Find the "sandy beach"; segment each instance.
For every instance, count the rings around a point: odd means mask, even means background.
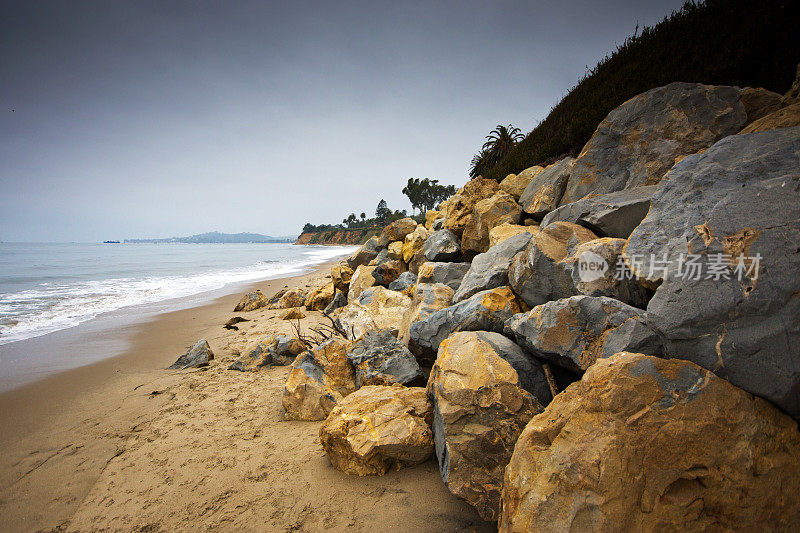
[[[319,422],[282,422],[281,394],[289,368],[272,366],[254,374],[230,371],[226,367],[244,350],[268,333],[292,331],[289,322],[278,319],[278,311],[263,309],[241,315],[249,319],[237,332],[221,328],[241,295],[240,291],[202,306],[161,315],[130,330],[131,349],[116,357],[51,376],[0,395],[0,529],[4,531],[91,530],[164,531],[206,530],[297,531],[342,530],[432,531],[491,530],[469,506],[448,492],[433,461],[381,477],[354,478],[332,469],[318,440]],[[209,368],[185,371],[164,369],[200,337],[206,337],[216,356]],[[286,286],[316,286],[324,282],[331,264],[322,265],[309,274],[253,284],[269,295]],[[319,312],[306,312],[305,327],[323,319]]]

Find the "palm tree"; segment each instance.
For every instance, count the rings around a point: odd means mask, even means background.
[[[477,178],[490,170],[492,165],[490,164],[489,157],[489,152],[485,149],[481,149],[479,153],[472,158],[469,174],[471,178]]]
[[[506,126],[502,125],[498,125],[486,137],[487,141],[484,144],[481,150],[472,160],[471,165],[470,176],[474,178],[487,172],[501,161],[512,149],[524,137],[519,129],[510,124]]]

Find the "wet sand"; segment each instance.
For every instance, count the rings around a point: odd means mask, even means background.
[[[267,333],[291,333],[290,324],[277,318],[279,311],[263,310],[239,314],[251,320],[240,324],[240,332],[221,328],[241,295],[240,291],[203,306],[163,314],[146,323],[108,334],[127,337],[130,347],[123,355],[60,373],[0,395],[0,531],[68,530],[186,531],[191,530],[309,531],[330,530],[438,531],[491,530],[468,506],[448,493],[433,461],[381,477],[353,478],[331,468],[318,439],[319,422],[282,422],[281,393],[289,368],[272,366],[254,374],[229,371],[226,366]],[[216,358],[207,369],[183,371],[164,370],[201,336],[208,339]],[[316,286],[325,282],[331,264],[324,264],[309,274],[252,284],[268,295],[285,286]],[[320,312],[306,312],[304,328],[322,321]]]

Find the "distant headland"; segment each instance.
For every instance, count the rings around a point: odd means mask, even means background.
[[[296,236],[290,236],[276,237],[254,233],[238,233],[232,234],[217,232],[208,232],[186,237],[176,237],[156,239],[125,239],[124,243],[154,243],[158,244],[165,243],[292,243],[296,240]]]

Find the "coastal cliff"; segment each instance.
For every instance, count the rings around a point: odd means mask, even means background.
[[[340,229],[318,232],[305,232],[300,235],[294,244],[301,245],[313,244],[322,245],[358,245],[363,243],[376,233],[374,228],[361,228],[359,229]]]

